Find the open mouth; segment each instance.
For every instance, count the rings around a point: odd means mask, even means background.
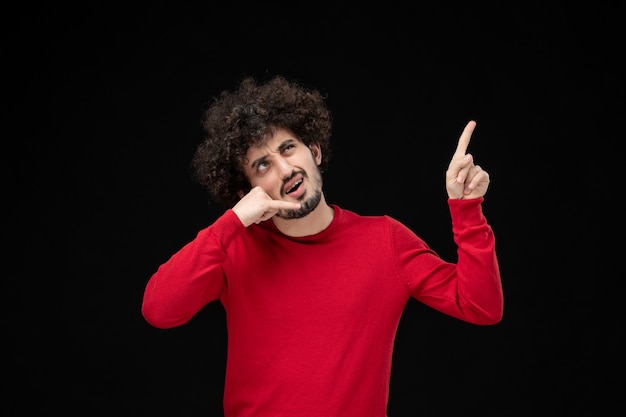
[[[303,180],[301,179],[294,183],[294,184],[291,188],[286,191],[287,195],[288,194],[292,193],[298,189],[303,182]]]

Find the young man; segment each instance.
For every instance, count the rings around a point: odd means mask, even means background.
[[[141,311],[147,321],[158,329],[183,325],[208,303],[219,300],[226,310],[228,340],[224,403],[225,417],[386,417],[394,338],[403,310],[411,297],[445,314],[479,326],[499,323],[503,313],[503,295],[492,229],[484,218],[481,206],[490,181],[488,173],[473,163],[473,157],[466,152],[476,122],[470,121],[462,133],[445,175],[454,241],[459,246],[457,263],[445,262],[410,229],[389,216],[362,216],[325,201],[322,176],[330,154],[331,116],[320,93],[277,76],[262,85],[246,77],[236,91],[221,93],[207,110],[204,120],[206,138],[196,151],[192,163],[199,182],[205,186],[213,198],[225,206],[225,212],[158,268],[147,284]]]

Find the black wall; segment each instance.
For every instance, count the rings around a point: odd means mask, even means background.
[[[616,384],[620,362],[614,362],[621,322],[620,234],[624,170],[620,147],[624,137],[623,6],[575,6],[568,4],[474,6],[466,5],[321,5],[316,3],[273,5],[216,2],[191,5],[163,1],[136,7],[91,2],[70,7],[53,3],[6,8],[2,30],[3,80],[2,104],[5,271],[3,280],[6,386],[2,407],[4,416],[59,414],[89,416],[220,416],[226,339],[221,305],[210,305],[185,326],[167,331],[151,328],[139,313],[143,288],[156,267],[222,212],[191,179],[188,167],[193,151],[201,139],[200,116],[210,99],[248,74],[263,79],[279,73],[326,92],[334,119],[334,155],[324,179],[328,201],[365,214],[389,214],[405,222],[445,258],[454,257],[443,176],[463,126],[471,118],[478,122],[469,150],[493,179],[483,207],[496,234],[506,300],[504,321],[495,327],[469,326],[410,302],[398,332],[389,408],[389,417],[470,415],[496,416],[559,415],[606,415],[603,410],[624,406]]]

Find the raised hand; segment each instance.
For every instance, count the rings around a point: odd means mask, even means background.
[[[263,221],[270,219],[281,210],[296,210],[302,207],[300,203],[289,202],[285,201],[272,199],[261,187],[258,186],[253,188],[244,196],[239,201],[232,209],[246,227],[254,223],[258,224]]]
[[[471,119],[464,129],[458,141],[457,147],[452,157],[446,173],[446,188],[449,198],[454,199],[467,199],[478,198],[484,196],[490,182],[489,174],[478,165],[474,164],[473,157],[470,153],[466,153],[476,122]]]

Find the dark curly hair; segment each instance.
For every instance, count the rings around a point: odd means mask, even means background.
[[[289,81],[281,76],[277,76],[259,85],[253,77],[245,76],[236,91],[224,91],[217,96],[204,113],[202,123],[206,136],[197,148],[191,162],[191,167],[196,181],[209,191],[210,195],[219,203],[227,207],[233,206],[239,200],[238,193],[242,191],[246,192],[251,188],[243,170],[247,151],[250,147],[260,145],[272,136],[276,128],[286,128],[292,132],[306,145],[318,143],[323,155],[320,169],[323,173],[326,168],[330,157],[331,116],[323,97],[319,91],[307,88],[294,81]]]

